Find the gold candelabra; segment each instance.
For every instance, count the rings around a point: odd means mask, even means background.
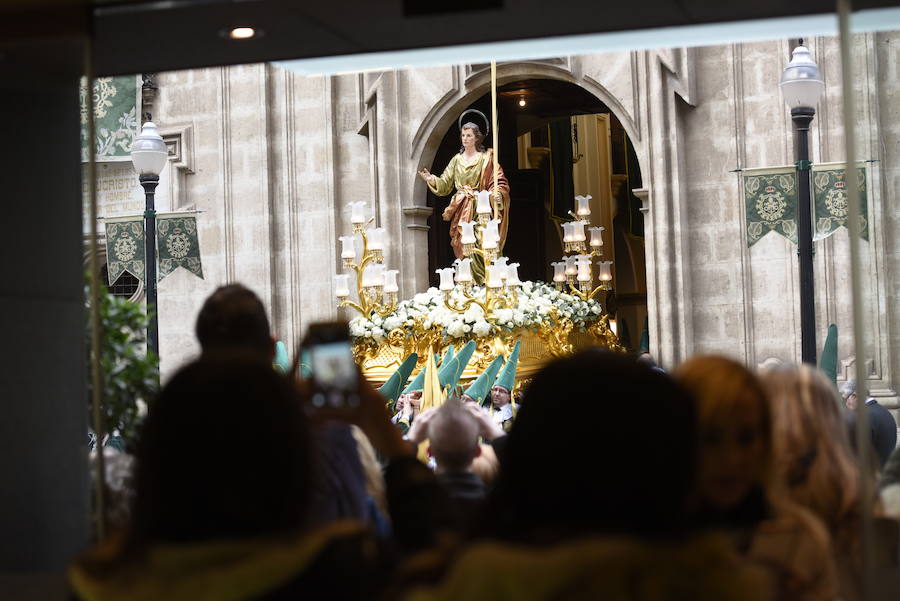
[[[366,221],[362,215],[362,208],[366,202],[350,203],[353,213],[353,235],[340,237],[342,244],[342,267],[354,273],[358,303],[350,299],[350,273],[339,274],[335,275],[335,294],[340,301],[338,307],[351,307],[368,319],[375,315],[386,316],[397,308],[398,300],[397,270],[386,270],[384,264],[384,256],[385,232],[384,228],[373,228],[374,217]],[[361,254],[357,258],[356,245],[357,235],[361,241]]]
[[[460,223],[464,258],[455,260],[454,266],[436,270],[440,277],[439,289],[444,293],[444,305],[453,312],[464,313],[473,305],[481,306],[486,319],[491,319],[494,310],[518,306],[518,288],[521,283],[518,276],[518,263],[508,264],[509,259],[500,254],[499,219],[489,191],[481,191],[477,193],[476,221]],[[471,267],[472,258],[476,255],[482,258],[485,274],[483,286],[476,286]],[[464,300],[457,302],[453,297],[454,291],[458,291]]]
[[[594,287],[593,259],[603,257],[603,243],[602,234],[604,227],[589,227],[590,237],[589,244],[584,229],[590,223],[586,220],[590,215],[589,201],[591,196],[576,196],[577,206],[577,214],[570,211],[569,214],[573,219],[562,224],[564,256],[562,261],[550,263],[554,268],[553,284],[559,292],[565,290],[585,301],[593,299],[598,293],[612,289],[611,261],[601,261],[597,262],[599,284]]]

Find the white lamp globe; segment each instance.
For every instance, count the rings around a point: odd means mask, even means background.
[[[824,82],[818,67],[812,58],[808,49],[802,45],[795,48],[792,53],[792,59],[785,68],[779,85],[784,99],[789,108],[815,108],[824,92]]]
[[[141,133],[134,141],[131,152],[131,157],[135,170],[141,175],[159,175],[166,165],[168,154],[166,146],[162,138],[159,134],[157,126],[151,122],[147,122],[143,125]]]

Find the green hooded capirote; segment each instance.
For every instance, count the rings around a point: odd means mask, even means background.
[[[820,369],[824,372],[836,387],[837,385],[837,354],[838,332],[836,324],[830,324],[828,328],[827,334],[819,364]]]
[[[650,353],[649,321],[650,318],[646,317],[640,340],[638,352],[641,353]]]
[[[439,382],[443,390],[454,387],[457,383],[473,354],[475,349],[475,341],[473,340],[463,346],[461,350],[449,359],[442,361],[438,373]]]
[[[465,391],[464,394],[470,397],[478,404],[483,405],[489,397],[490,389],[494,382],[497,374],[503,365],[505,359],[502,355],[498,355],[489,365],[470,385]]]
[[[404,359],[404,360],[398,368],[391,376],[378,390],[385,398],[388,402],[388,407],[392,411],[397,400],[410,375],[416,364],[418,357],[417,353],[412,353]]]
[[[290,362],[285,344],[281,341],[277,341],[275,345],[275,355],[273,361],[273,365],[278,372],[282,373],[287,373],[290,369]]]
[[[423,366],[414,379],[409,384],[406,388],[402,390],[401,394],[408,394],[414,392],[420,392],[423,390],[425,377],[425,367]],[[435,353],[435,362],[438,363],[438,357]]]
[[[517,341],[505,364],[499,374],[493,386],[501,386],[512,393],[515,383],[515,377],[520,349],[520,341]]]

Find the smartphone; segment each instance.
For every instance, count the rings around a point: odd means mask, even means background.
[[[348,325],[343,322],[323,322],[310,325],[302,350],[302,362],[309,366],[311,385],[311,404],[317,408],[353,408],[359,405],[359,394],[358,385],[359,371],[353,357]]]

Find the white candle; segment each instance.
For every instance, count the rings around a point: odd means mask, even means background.
[[[507,266],[507,271],[506,282],[508,286],[518,286],[522,283],[519,279],[518,272],[519,263],[512,263]]]
[[[436,272],[440,277],[439,289],[442,291],[448,291],[454,289],[453,275],[454,277],[454,269],[451,267],[436,270]]]
[[[565,271],[566,275],[577,275],[576,256],[564,256],[565,266]]]
[[[502,287],[503,283],[502,279],[499,277],[499,273],[497,273],[497,269],[491,267],[487,269],[486,285],[490,288],[498,288]]]
[[[591,260],[589,256],[585,255],[578,255],[576,259],[577,273],[577,280],[581,282],[591,281],[592,277],[591,268]]]
[[[482,190],[477,194],[476,213],[479,214],[488,214],[492,213],[492,210],[490,200],[490,193],[486,190]]]
[[[368,246],[369,250],[383,250],[384,246],[384,240],[385,228],[372,228],[367,231]]]
[[[476,238],[474,230],[475,222],[471,222],[461,221],[459,224],[462,230],[461,237],[461,242],[464,244],[472,244],[476,243]]]
[[[500,239],[498,227],[499,229],[500,220],[496,219],[488,220],[486,227],[482,230],[482,245],[483,249],[494,249],[498,248],[499,239]]]
[[[392,269],[385,271],[383,276],[384,280],[384,292],[389,293],[395,293],[399,291],[397,280],[397,276],[400,270]]]
[[[334,276],[335,292],[336,297],[340,298],[344,298],[348,297],[350,293],[349,288],[349,274],[339,274]]]
[[[572,241],[577,242],[582,242],[586,240],[586,237],[584,229],[588,222],[583,220],[572,222],[572,234],[573,236]]]
[[[503,280],[507,279],[507,267],[508,257],[499,257],[492,263],[492,271],[495,275],[495,277],[502,281]]]
[[[351,210],[351,222],[354,224],[361,224],[366,221],[365,214],[365,208],[367,204],[367,201],[356,201],[348,203]]]
[[[612,261],[605,261],[601,262],[598,262],[598,278],[602,281],[612,281],[612,276],[611,269]]]
[[[355,259],[356,255],[354,241],[355,236],[342,236],[338,238],[342,242],[342,247],[341,258],[351,260]]]
[[[590,234],[591,234],[590,245],[592,247],[598,248],[603,246],[602,233],[605,228],[601,226],[599,227],[593,227],[589,228]]]
[[[370,263],[365,269],[363,273],[363,286],[368,287],[381,286],[384,282],[384,265],[377,263]]]
[[[457,265],[456,277],[456,281],[460,283],[464,283],[473,281],[471,270],[471,259],[467,258],[459,261]]]
[[[551,265],[554,269],[553,282],[566,282],[566,261],[560,261],[558,262],[552,262]]]
[[[577,203],[576,214],[579,216],[587,216],[591,214],[589,203],[592,197],[591,195],[582,196],[580,195],[575,197]]]

